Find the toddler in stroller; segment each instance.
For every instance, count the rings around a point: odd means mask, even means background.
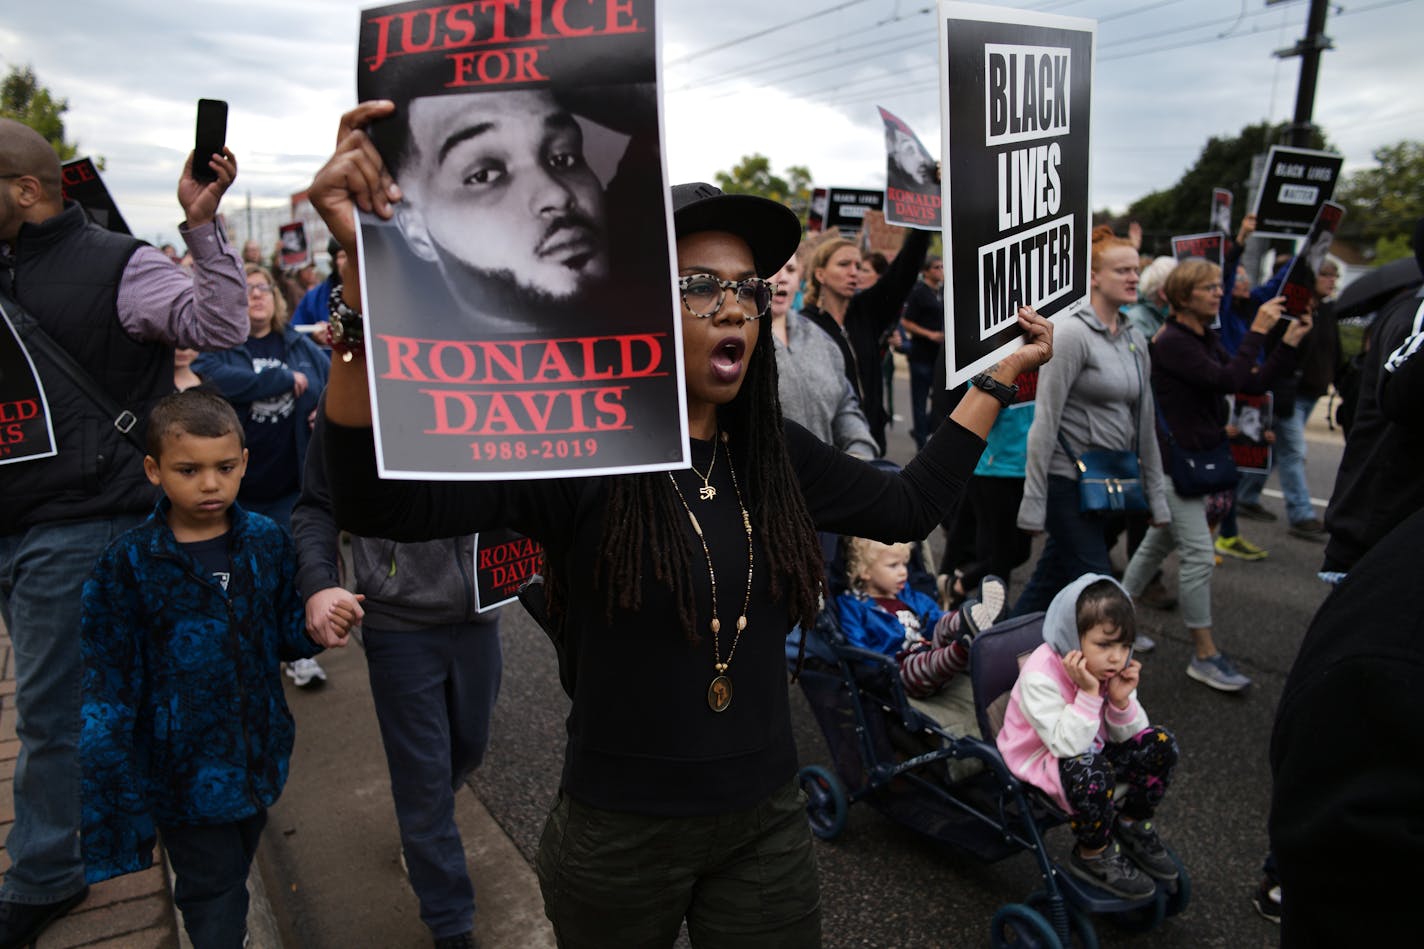
[[[1175,738],[1163,728],[1151,726],[1136,696],[1141,664],[1131,658],[1136,626],[1131,599],[1113,578],[1089,573],[1070,584],[1053,599],[1043,622],[1043,643],[1027,658],[1012,691],[997,742],[1007,768],[1018,778],[1044,792],[1067,813],[1077,843],[1066,866],[1069,873],[1128,900],[1151,896],[1157,880],[1176,881],[1177,868],[1158,838],[1151,819],[1170,782],[1178,754]],[[1120,811],[1114,798],[1119,781],[1128,786]]]

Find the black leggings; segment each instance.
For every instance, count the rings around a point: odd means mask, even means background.
[[[1099,849],[1109,841],[1115,815],[1115,793],[1118,782],[1125,782],[1130,787],[1120,809],[1131,820],[1149,819],[1166,792],[1178,759],[1178,746],[1171,733],[1161,727],[1150,727],[1124,742],[1108,744],[1100,751],[1060,760],[1059,766],[1064,794],[1072,809],[1070,826],[1080,845],[1086,850]]]

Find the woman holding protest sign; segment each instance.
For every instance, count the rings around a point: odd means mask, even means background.
[[[1221,268],[1201,258],[1188,258],[1171,271],[1162,288],[1172,313],[1152,344],[1151,386],[1156,400],[1157,438],[1172,481],[1165,489],[1170,521],[1152,525],[1127,567],[1122,584],[1136,598],[1174,548],[1180,556],[1179,596],[1184,622],[1193,639],[1194,653],[1186,674],[1218,691],[1236,692],[1251,683],[1214,644],[1211,619],[1210,582],[1215,565],[1211,528],[1230,508],[1237,475],[1228,446],[1226,396],[1236,393],[1256,394],[1266,390],[1273,379],[1294,369],[1297,346],[1312,326],[1308,315],[1292,322],[1259,372],[1256,361],[1267,335],[1280,319],[1283,296],[1261,305],[1235,356],[1230,358],[1213,329],[1224,292]]]
[[[1153,409],[1147,341],[1120,314],[1120,308],[1137,301],[1138,253],[1132,243],[1103,227],[1094,233],[1090,268],[1090,302],[1060,322],[1055,359],[1040,372],[1034,418],[1028,433],[1024,491],[1018,514],[1018,527],[1033,534],[1047,530],[1048,538],[1032,575],[1014,608],[1017,614],[1043,610],[1062,587],[1086,573],[1112,574],[1107,538],[1122,532],[1127,511],[1089,509],[1080,493],[1081,457],[1091,451],[1119,456],[1139,473],[1139,496],[1153,522],[1166,523],[1170,515],[1164,495],[1162,469],[1152,421]],[[1145,652],[1146,637],[1138,634],[1137,649]]]
[[[818,883],[799,791],[785,677],[784,640],[793,622],[814,619],[823,573],[815,527],[892,539],[922,537],[954,502],[1001,404],[985,391],[969,395],[922,453],[900,474],[890,474],[838,452],[780,416],[767,307],[772,293],[766,281],[796,249],[800,223],[781,205],[699,184],[673,187],[687,416],[694,468],[641,474],[475,483],[382,481],[377,477],[359,317],[339,300],[360,300],[352,218],[355,205],[389,219],[401,195],[363,127],[394,110],[390,102],[368,102],[344,116],[337,151],[313,181],[310,198],[349,253],[333,318],[337,358],[327,394],[327,461],[338,520],[358,533],[410,540],[508,525],[541,542],[546,552],[550,616],[564,685],[572,700],[560,794],[541,840],[538,867],[548,912],[561,946],[670,947],[685,918],[694,946],[817,946],[820,942]],[[1049,358],[1053,332],[1048,322],[1025,308],[1019,320],[1031,339],[991,373],[1002,384]]]
[[[861,290],[861,252],[853,241],[836,237],[818,245],[811,257],[803,315],[829,334],[838,344],[845,360],[847,376],[853,385],[881,454],[886,450],[885,431],[888,420],[884,405],[884,388],[881,367],[881,342],[897,323],[904,304],[919,275],[930,241],[930,231],[912,229],[884,274],[867,289]]]

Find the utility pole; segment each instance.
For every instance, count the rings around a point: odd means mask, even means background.
[[[1333,49],[1333,45],[1324,32],[1329,0],[1310,0],[1306,34],[1294,47],[1276,51],[1273,55],[1282,59],[1301,56],[1301,67],[1293,120],[1287,131],[1287,140],[1285,144],[1296,147],[1309,147],[1309,137],[1314,128],[1312,117],[1321,53],[1326,50]]]

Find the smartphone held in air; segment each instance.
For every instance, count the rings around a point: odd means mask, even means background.
[[[199,182],[213,182],[218,177],[209,164],[213,155],[222,153],[225,146],[228,106],[224,100],[199,99],[198,103],[192,177]]]

